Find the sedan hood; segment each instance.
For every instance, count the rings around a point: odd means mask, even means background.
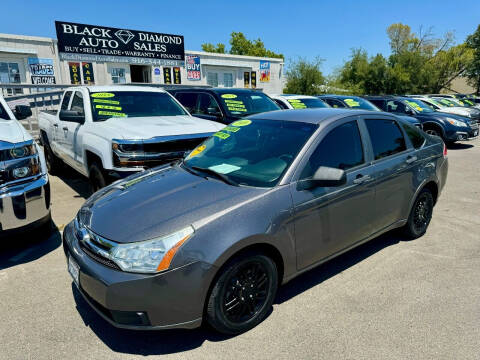
[[[122,243],[142,241],[169,234],[184,228],[208,217],[213,217],[234,208],[239,204],[265,193],[268,189],[232,186],[215,179],[202,177],[191,174],[179,166],[168,166],[148,171],[115,183],[92,196],[84,205],[80,211],[80,220],[95,233],[107,239]]]
[[[0,141],[10,142],[11,143],[17,143],[26,141],[30,139],[30,136],[27,135],[24,129],[18,121],[14,120],[6,120],[0,119]]]
[[[130,139],[134,140],[147,139],[159,136],[169,136],[195,134],[208,133],[212,133],[218,131],[225,125],[211,121],[190,116],[185,115],[183,116],[169,116],[147,117],[113,118],[97,124],[105,129],[105,133],[113,135],[113,137],[123,139]]]

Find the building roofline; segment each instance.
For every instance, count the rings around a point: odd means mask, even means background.
[[[57,40],[52,38],[46,37],[41,37],[25,35],[8,34],[4,33],[0,33],[0,39],[18,40],[29,41],[47,42],[49,43],[53,42],[57,42]]]
[[[253,56],[239,55],[224,53],[214,53],[201,51],[185,50],[185,54],[199,55],[216,56],[226,58],[224,57],[231,58],[236,58],[248,60],[267,60],[272,62],[283,63],[284,63],[284,59],[280,58],[260,57]]]

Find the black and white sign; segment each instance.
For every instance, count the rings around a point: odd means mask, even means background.
[[[56,83],[54,70],[54,66],[53,59],[32,58],[28,58],[28,62],[31,75],[32,84],[54,84]]]
[[[140,64],[170,65],[175,66],[183,65],[185,57],[184,52],[184,36],[106,27],[55,21],[58,43],[58,48],[61,58],[67,60],[75,60],[121,62]]]

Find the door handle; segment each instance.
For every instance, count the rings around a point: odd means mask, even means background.
[[[356,178],[353,181],[354,184],[361,184],[365,182],[370,181],[372,178],[368,175],[364,175],[358,174]]]
[[[410,164],[416,161],[417,160],[417,156],[408,156],[406,160],[406,163],[409,164]]]
[[[52,125],[56,128],[58,128],[58,124],[56,124]]]
[[[68,131],[68,127],[63,127],[64,132],[65,131]]]

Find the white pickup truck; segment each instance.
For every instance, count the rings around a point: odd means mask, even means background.
[[[179,159],[205,139],[225,126],[219,123],[191,116],[185,108],[167,92],[158,88],[138,86],[87,86],[67,88],[60,103],[60,110],[53,112],[41,112],[39,116],[40,138],[44,146],[48,169],[53,175],[65,163],[89,178],[92,191],[96,191],[114,180],[148,168]]]
[[[31,116],[32,112],[28,106],[17,105],[15,111],[11,111],[4,99],[0,95],[0,238],[6,237],[12,234],[32,228],[38,229],[40,227],[47,231],[51,230],[50,197],[49,180],[44,157],[42,151],[22,125],[17,121]]]

